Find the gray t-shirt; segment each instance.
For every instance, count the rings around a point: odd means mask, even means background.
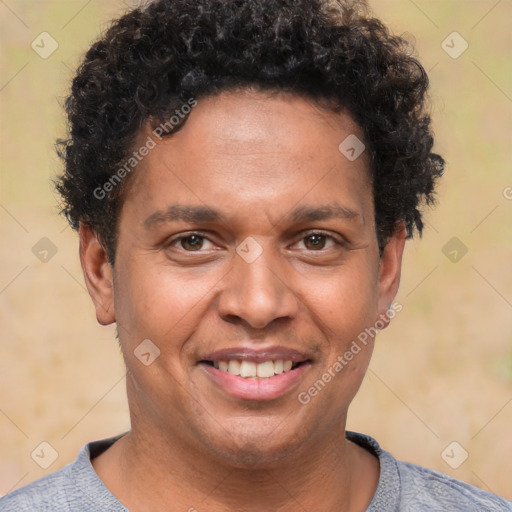
[[[409,463],[398,461],[388,452],[382,449],[372,437],[348,431],[345,436],[378,456],[380,463],[380,475],[377,490],[366,512],[498,512],[512,511],[512,502],[437,472]],[[124,512],[128,510],[109,492],[95,472],[90,460],[110,447],[120,436],[90,443],[82,448],[76,460],[60,470],[15,491],[0,499],[0,512]]]

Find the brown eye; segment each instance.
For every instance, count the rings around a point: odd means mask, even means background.
[[[215,244],[204,234],[200,232],[190,232],[178,235],[168,240],[165,244],[165,248],[170,250],[175,253],[181,254],[188,253],[196,253],[199,255],[203,255],[215,249]]]
[[[308,242],[309,240],[309,244],[306,242],[305,245],[307,249],[312,250],[323,249],[325,246],[325,244],[327,236],[322,234],[312,234],[314,235],[309,235],[303,239]]]
[[[186,250],[196,251],[202,248],[204,239],[204,237],[197,235],[193,234],[188,236],[180,238],[181,247]]]
[[[344,242],[336,236],[319,231],[319,232],[314,231],[306,234],[298,241],[299,247],[308,251],[315,252],[322,254],[329,252],[336,249],[340,249],[345,246]]]

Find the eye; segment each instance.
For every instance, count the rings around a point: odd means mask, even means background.
[[[200,252],[204,247],[205,240],[211,244],[211,243],[206,237],[199,233],[188,233],[190,234],[181,235],[177,237],[170,240],[167,244],[168,247],[176,247],[176,244],[180,246],[178,248],[188,252]]]
[[[325,249],[327,242],[330,242],[330,247],[327,247],[327,249],[332,248],[338,246],[344,246],[343,242],[339,240],[333,236],[322,232],[312,232],[307,234],[303,237],[299,243],[304,242],[304,245],[308,251],[309,250],[319,252]]]

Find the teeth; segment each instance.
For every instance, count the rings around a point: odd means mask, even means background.
[[[259,363],[243,360],[230,360],[228,361],[222,361],[214,362],[214,367],[234,375],[246,378],[258,377],[259,378],[269,378],[287,371],[290,371],[293,365],[292,360],[284,360],[266,361]]]
[[[235,360],[230,360],[228,364],[228,372],[233,375],[240,375],[241,369],[241,365],[239,361]]]
[[[251,362],[243,360],[240,365],[240,376],[243,377],[256,377],[257,374],[256,369],[256,364],[253,362]]]
[[[266,361],[268,362],[259,363],[256,367],[257,376],[261,378],[266,378],[274,376],[274,363],[271,361]]]

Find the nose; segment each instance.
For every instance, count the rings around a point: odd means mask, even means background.
[[[237,254],[234,257],[233,268],[226,276],[225,286],[220,295],[218,303],[219,316],[228,322],[244,322],[255,328],[260,329],[265,327],[278,318],[292,319],[296,316],[299,308],[299,303],[298,299],[286,281],[285,273],[275,260],[266,256],[270,251],[266,250],[255,261],[248,263]]]

